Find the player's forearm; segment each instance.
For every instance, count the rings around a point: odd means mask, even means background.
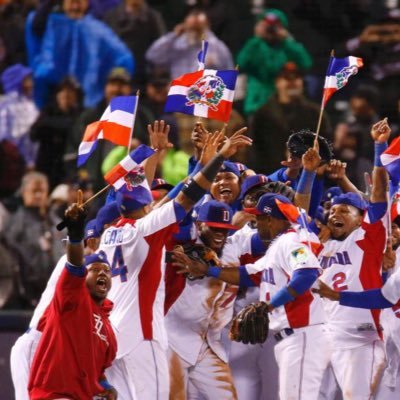
[[[240,277],[239,268],[237,267],[226,268],[216,267],[211,267],[213,266],[209,267],[206,275],[209,277],[213,277],[215,278],[234,285],[239,285],[240,281]]]
[[[75,266],[82,266],[84,263],[84,251],[83,242],[68,242],[67,245],[67,261],[71,264]]]
[[[383,143],[375,142],[374,157],[374,168],[372,174],[371,202],[375,203],[382,202],[386,201],[386,194],[388,186],[388,176],[386,171],[383,167],[380,159],[381,155],[387,148],[387,142]]]
[[[160,152],[156,151],[153,155],[148,158],[143,162],[143,166],[145,174],[146,179],[150,187],[154,179],[157,167],[160,157]]]
[[[339,302],[341,305],[355,308],[372,309],[378,309],[389,308],[394,305],[386,299],[382,294],[381,289],[374,289],[362,292],[349,292],[345,291],[340,293]]]

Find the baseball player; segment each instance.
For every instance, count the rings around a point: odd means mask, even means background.
[[[55,288],[61,274],[64,269],[67,259],[65,254],[59,260],[51,275],[44,291],[29,323],[29,327],[26,333],[19,337],[11,350],[10,360],[11,374],[14,386],[15,394],[15,398],[19,400],[29,400],[28,383],[30,370],[35,352],[41,336],[41,332],[37,328],[44,312],[54,296]],[[92,254],[97,250],[100,240],[100,236],[96,228],[97,220],[91,220],[86,224],[84,237],[85,247],[85,254],[88,255]]]
[[[378,288],[382,286],[381,273],[382,260],[386,241],[386,235],[383,219],[387,206],[386,200],[387,174],[380,162],[380,155],[386,147],[386,143],[391,131],[385,119],[372,126],[371,135],[375,142],[375,162],[371,195],[371,201],[368,207],[361,197],[354,193],[339,195],[333,199],[328,218],[328,227],[331,232],[331,239],[324,243],[319,259],[324,272],[321,280],[336,291],[360,290]],[[337,381],[345,399],[370,399],[379,381],[385,362],[385,358],[379,321],[379,310],[357,310],[342,306],[337,303],[325,302],[328,325],[333,346],[331,364]]]
[[[106,373],[117,389],[120,399],[159,400],[167,399],[169,395],[169,376],[167,358],[167,340],[164,324],[164,301],[163,268],[164,246],[176,229],[176,222],[182,219],[198,200],[206,193],[225,159],[235,153],[238,147],[251,144],[251,140],[241,134],[245,130],[240,130],[227,140],[217,155],[198,173],[186,184],[176,199],[150,212],[149,205],[152,201],[151,193],[142,186],[133,187],[131,191],[117,192],[117,200],[122,217],[115,226],[108,228],[102,236],[100,247],[111,261],[113,278],[113,286],[108,297],[116,304],[110,318],[116,332],[118,343],[117,359]],[[208,139],[207,150],[214,149],[214,155],[223,135],[215,134]]]
[[[253,264],[231,268],[205,267],[198,262],[178,263],[181,268],[188,266],[191,274],[195,276],[212,276],[232,284],[239,284],[245,286],[254,286],[253,276],[261,275],[260,300],[268,303],[268,309],[271,313],[269,326],[276,332],[274,336],[277,343],[274,350],[279,369],[279,395],[281,399],[317,399],[324,371],[328,364],[330,356],[330,345],[324,323],[325,319],[321,299],[313,296],[309,289],[317,278],[321,269],[318,261],[307,245],[303,243],[307,235],[303,236],[302,230],[292,229],[290,223],[280,209],[278,204],[293,205],[288,199],[278,194],[267,193],[261,196],[254,211],[257,215],[257,229],[262,240],[271,243],[265,255]]]
[[[89,400],[98,395],[109,400],[116,400],[117,393],[104,378],[104,371],[115,357],[117,349],[116,339],[107,315],[113,306],[106,297],[111,285],[111,268],[104,254],[93,254],[84,258],[83,244],[85,211],[82,206],[82,192],[78,191],[78,201],[68,208],[65,214],[68,231],[67,261],[56,286],[54,296],[41,320],[42,334],[32,364],[28,388],[30,400],[61,399],[76,399]]]
[[[169,351],[171,386],[170,399],[181,399],[192,398],[191,394],[187,394],[189,382],[207,399],[237,398],[221,337],[222,330],[232,319],[233,305],[236,298],[237,286],[230,285],[213,278],[206,278],[193,280],[182,275],[177,275],[176,268],[169,263],[166,272],[166,325],[170,350]],[[260,251],[264,254],[265,248],[258,237],[257,233],[241,232],[228,237],[229,230],[238,229],[231,224],[232,216],[232,210],[227,204],[210,199],[199,208],[196,224],[197,237],[196,245],[214,251],[219,260],[212,260],[213,265],[221,264],[226,266],[239,265],[240,256]],[[178,251],[185,248],[177,245]],[[180,251],[179,255],[185,256]]]
[[[390,400],[400,397],[400,347],[399,334],[400,324],[399,315],[400,293],[400,271],[399,266],[400,246],[400,234],[399,221],[395,220],[392,224],[393,246],[394,254],[390,254],[393,250],[387,250],[388,256],[384,263],[389,261],[394,270],[390,272],[390,276],[382,288],[369,290],[360,292],[346,291],[335,291],[321,281],[319,289],[312,289],[322,297],[327,298],[334,301],[338,301],[340,305],[350,307],[368,309],[385,309],[382,313],[382,321],[385,344],[388,361],[384,376],[377,390],[375,398],[381,400]]]

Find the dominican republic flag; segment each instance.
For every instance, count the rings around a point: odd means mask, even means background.
[[[324,87],[323,100],[323,108],[330,98],[336,91],[340,89],[346,85],[350,76],[357,74],[359,69],[363,66],[363,59],[352,56],[349,56],[344,58],[339,58],[331,57],[326,75]]]
[[[381,155],[381,161],[383,166],[387,171],[390,177],[393,182],[399,182],[400,178],[400,137],[398,137],[392,141],[390,145]]]
[[[395,193],[393,197],[392,196],[392,200],[390,212],[391,221],[394,221],[399,215],[400,217],[400,193]]]
[[[205,61],[207,53],[208,47],[208,41],[202,40],[202,48],[200,52],[198,54],[198,70],[204,70],[205,68]]]
[[[234,96],[234,91],[238,72],[235,70],[226,70],[222,71],[207,69],[183,75],[172,81],[171,87],[169,91],[165,107],[165,112],[178,112],[186,114],[228,122],[232,108],[232,104]]]
[[[141,145],[134,150],[109,171],[104,177],[105,181],[110,185],[114,186],[115,190],[120,190],[125,184],[128,188],[131,186],[136,186],[142,183],[145,178],[143,168],[139,168],[141,163],[156,152],[146,145]],[[126,177],[129,173],[129,179]]]
[[[120,96],[112,99],[99,121],[89,124],[86,129],[78,151],[78,158],[77,163],[78,167],[82,166],[87,160],[96,148],[99,139],[103,139],[108,140],[117,145],[125,146],[129,146],[130,139],[135,119],[138,101],[138,96]]]

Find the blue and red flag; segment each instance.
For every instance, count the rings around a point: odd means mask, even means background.
[[[171,87],[169,91],[165,107],[165,112],[178,112],[186,114],[228,122],[232,110],[232,106],[236,81],[238,73],[236,70],[226,70],[222,71],[205,69],[183,75],[172,81]]]
[[[393,182],[399,182],[400,178],[400,137],[397,137],[392,141],[390,145],[381,155],[381,161],[383,166],[387,171],[390,177]]]
[[[138,96],[120,96],[112,99],[99,121],[93,122],[86,127],[78,152],[78,158],[77,163],[78,167],[82,166],[87,160],[96,148],[99,139],[107,140],[117,145],[125,146],[129,146],[132,131],[135,119],[138,101]]]
[[[363,60],[360,58],[352,56],[350,56],[343,58],[339,58],[331,57],[327,71],[325,80],[323,96],[323,108],[330,98],[336,91],[340,89],[346,85],[350,76],[357,74],[359,69],[363,66]]]
[[[200,52],[198,54],[198,70],[204,70],[205,68],[205,61],[207,53],[208,47],[208,41],[205,41],[203,38],[202,43],[202,48]]]

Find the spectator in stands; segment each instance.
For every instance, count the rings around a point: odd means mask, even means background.
[[[28,169],[34,167],[36,156],[36,147],[31,141],[29,137],[29,131],[32,125],[36,120],[39,113],[32,99],[33,82],[31,76],[32,70],[20,64],[16,64],[6,69],[1,76],[2,85],[5,95],[0,103],[0,141],[7,140],[16,145],[23,156]]]
[[[364,172],[371,172],[373,166],[372,161],[374,157],[374,150],[367,140],[370,134],[371,126],[381,119],[378,113],[380,96],[378,90],[371,86],[360,86],[351,96],[350,101],[349,114],[346,121],[339,123],[336,127],[334,137],[334,146],[335,152],[339,158],[348,163],[348,175],[351,181],[360,188],[364,186]]]
[[[280,166],[281,160],[286,159],[286,141],[291,133],[305,128],[311,129],[315,129],[318,119],[320,106],[308,100],[304,95],[304,86],[303,75],[293,62],[288,62],[281,70],[275,78],[275,87],[276,93],[259,109],[255,112],[251,128],[254,141],[253,150],[256,156],[254,165],[252,165],[257,172],[268,174]],[[320,132],[322,136],[327,137],[331,136],[331,127],[328,118],[325,113]]]
[[[247,114],[252,114],[265,103],[275,91],[275,78],[285,63],[290,61],[296,64],[301,70],[305,70],[311,67],[312,61],[310,56],[306,49],[289,34],[288,27],[288,21],[286,16],[282,11],[275,9],[268,9],[261,14],[260,18],[255,27],[255,33],[254,37],[248,40],[238,55],[238,62],[240,71],[246,73],[248,77],[248,84],[244,109]]]
[[[88,6],[88,0],[62,0],[62,13],[52,11],[53,0],[45,0],[35,13],[30,14],[27,20],[26,33],[29,62],[33,70],[33,74],[36,86],[35,91],[35,100],[41,108],[49,97],[49,92],[68,75],[73,76],[81,85],[85,95],[84,104],[91,107],[97,104],[102,98],[102,92],[109,73],[115,67],[123,67],[133,74],[134,64],[133,55],[117,36],[103,23],[86,13]]]
[[[192,10],[185,19],[184,22],[176,26],[173,32],[168,33],[157,40],[148,50],[146,54],[147,61],[159,68],[161,67],[169,70],[172,79],[186,73],[196,71],[198,67],[198,61],[197,56],[201,48],[201,42],[203,37],[208,41],[209,45],[206,60],[206,68],[221,69],[233,69],[233,62],[231,52],[223,42],[219,40],[209,28],[209,22],[206,14],[202,11],[196,10]]]
[[[136,69],[134,78],[134,82],[141,86],[144,85],[146,78],[146,65],[145,54],[147,50],[153,42],[165,33],[166,29],[161,14],[149,6],[145,0],[123,0],[118,6],[110,11],[105,15],[104,20],[113,30],[127,46],[135,56],[136,65]]]
[[[53,188],[64,180],[65,174],[63,159],[67,140],[71,133],[72,127],[82,111],[82,92],[77,82],[72,78],[66,78],[60,84],[56,91],[55,99],[49,103],[42,111],[38,119],[31,129],[30,134],[32,140],[39,143],[39,147],[36,162],[36,169],[44,173],[48,176],[50,187]]]
[[[19,274],[19,278],[22,286],[20,291],[29,306],[32,307],[36,305],[45,287],[55,261],[53,255],[52,228],[49,218],[47,205],[48,203],[48,181],[46,176],[38,172],[28,172],[24,177],[22,181],[21,192],[23,204],[11,218],[8,228],[5,232],[5,236],[8,244],[16,253],[20,269]]]

